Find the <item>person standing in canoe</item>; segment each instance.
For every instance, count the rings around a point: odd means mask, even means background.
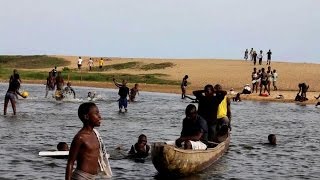
[[[191,104],[189,104],[186,108],[185,113],[186,117],[183,120],[181,135],[175,142],[176,146],[180,147],[184,146],[184,149],[203,150],[207,148],[206,142],[207,144],[208,140],[208,128],[207,123],[202,117],[197,114],[197,110],[195,105]]]
[[[101,170],[104,176],[110,178],[112,175],[106,151],[105,146],[98,132],[95,128],[100,126],[101,122],[101,116],[98,108],[93,102],[87,102],[80,105],[78,111],[78,115],[80,119],[83,123],[83,126],[80,130],[75,136],[71,144],[66,171],[65,179],[68,180],[75,179],[79,180],[86,179],[94,179]],[[73,166],[75,161],[77,161],[77,165],[75,170],[73,172]]]
[[[217,113],[219,105],[222,101],[227,93],[226,91],[217,91],[215,92],[213,87],[210,83],[204,87],[204,90],[201,90],[193,91],[194,97],[195,95],[199,102],[198,109],[198,114],[202,117],[207,121],[208,129],[208,141],[212,141],[216,138],[217,134],[216,128],[217,126]]]
[[[116,82],[115,78],[113,78],[113,81],[115,85],[119,88],[118,94],[120,97],[118,101],[119,101],[119,112],[122,112],[122,108],[126,109],[125,110],[126,113],[127,111],[128,100],[127,98],[129,94],[129,89],[126,85],[127,83],[125,79],[124,81],[123,79],[122,84]]]

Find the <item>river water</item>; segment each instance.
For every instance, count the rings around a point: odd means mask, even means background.
[[[185,107],[191,102],[187,100],[181,100],[180,95],[172,94],[141,92],[137,97],[137,102],[129,104],[127,113],[119,113],[117,103],[117,89],[104,89],[84,87],[74,87],[78,99],[59,102],[51,98],[44,98],[45,85],[23,85],[22,88],[28,91],[30,95],[27,99],[19,99],[17,105],[17,115],[13,117],[11,105],[9,103],[7,116],[0,115],[0,179],[64,179],[66,159],[57,159],[38,156],[39,151],[55,150],[58,142],[65,141],[70,145],[73,137],[82,126],[82,122],[77,118],[77,110],[80,104],[87,101],[85,98],[88,91],[95,91],[98,96],[96,103],[101,113],[103,120],[99,130],[111,155],[110,163],[114,174],[113,179],[161,179],[149,158],[143,163],[137,163],[129,159],[125,159],[121,154],[125,152],[137,141],[137,137],[142,133],[147,134],[149,143],[158,141],[175,140],[180,134]],[[320,155],[319,151],[320,143],[320,120],[319,116],[320,108],[316,108],[312,105],[306,105],[263,102],[256,102],[247,101],[243,102],[232,103],[232,122],[233,126],[229,151],[214,165],[203,172],[183,179],[320,179]],[[269,133],[277,134],[278,146],[265,145]],[[1,97],[3,99],[9,85],[0,83]],[[120,146],[122,151],[114,150]],[[3,108],[3,100],[1,100],[0,105]]]

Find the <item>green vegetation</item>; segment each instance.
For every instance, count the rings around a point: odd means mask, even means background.
[[[157,63],[159,64],[152,63],[144,65],[143,64],[140,68],[143,70],[147,70],[160,69],[165,69],[165,68],[174,66],[174,64],[169,62],[164,62],[166,63]]]
[[[136,68],[142,63],[138,62],[129,62],[125,63],[122,63],[109,65],[103,66],[101,70],[100,70],[98,66],[94,67],[93,66],[93,71],[106,71],[114,69],[116,70],[127,69],[131,69]]]
[[[143,64],[140,62],[128,62],[126,63],[122,63],[109,65],[103,66],[101,70],[104,71],[112,70],[112,69],[116,70],[129,69],[135,69],[148,70],[161,69],[165,69],[165,68],[174,66],[174,64],[169,62],[161,63],[155,64],[157,63]],[[100,71],[99,67],[93,67],[93,71]]]
[[[65,59],[60,58],[52,57],[44,55],[33,55],[31,56],[0,56],[0,63],[2,67],[7,68],[27,69],[33,69],[48,68],[56,66],[66,66],[70,64],[70,62],[63,60]]]
[[[46,71],[28,70],[25,69],[34,69],[51,68],[55,66],[62,66],[62,74],[65,80],[76,81],[86,81],[107,82],[111,82],[113,78],[120,80],[125,79],[129,82],[139,83],[154,84],[158,84],[179,85],[181,81],[167,80],[164,78],[168,75],[162,74],[139,74],[137,75],[116,73],[112,74],[101,73],[99,67],[94,67],[93,72],[83,71],[79,71],[76,69],[71,69],[67,66],[71,63],[64,60],[64,59],[42,55],[38,55],[34,56],[0,56],[0,79],[8,79],[12,73],[13,69],[17,68],[20,75],[23,80],[46,80],[48,73]],[[129,62],[123,63],[103,66],[102,71],[107,71],[112,69],[116,70],[127,69],[140,69],[144,70],[161,69],[174,66],[174,63],[161,63],[157,64],[153,63],[149,64],[143,64],[140,62]]]

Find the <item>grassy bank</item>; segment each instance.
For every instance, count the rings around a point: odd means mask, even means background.
[[[0,79],[6,80],[11,76],[13,68],[19,69],[19,73],[23,80],[45,80],[48,75],[48,71],[37,70],[40,69],[51,68],[55,66],[62,66],[62,74],[65,80],[74,81],[86,81],[107,82],[111,82],[113,78],[120,79],[118,80],[125,79],[130,82],[152,84],[160,84],[175,85],[179,85],[180,81],[168,80],[165,78],[169,75],[159,73],[141,74],[113,73],[107,73],[111,70],[136,69],[143,70],[145,71],[155,69],[162,69],[174,66],[174,63],[155,63],[145,64],[138,62],[133,62],[121,63],[103,66],[101,70],[97,67],[94,67],[92,72],[84,71],[80,71],[75,68],[69,68],[68,66],[70,62],[60,58],[45,56],[0,56]]]

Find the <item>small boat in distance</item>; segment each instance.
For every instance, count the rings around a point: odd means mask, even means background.
[[[151,149],[151,158],[154,165],[158,172],[161,174],[176,176],[185,176],[202,171],[209,167],[221,157],[228,149],[230,141],[230,133],[227,138],[222,142],[218,144],[213,148],[208,148],[205,150],[187,150],[175,147],[176,146],[166,144],[163,142],[157,142],[152,144]]]

